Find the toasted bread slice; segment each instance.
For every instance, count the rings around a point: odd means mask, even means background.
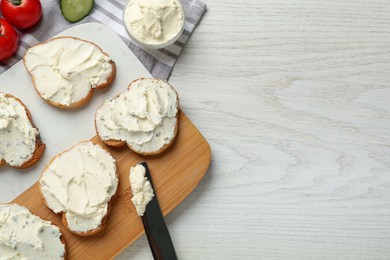
[[[52,223],[48,220],[42,218],[32,213],[25,207],[15,203],[0,203],[0,212],[2,209],[7,210],[11,210],[6,214],[0,214],[1,216],[5,216],[12,219],[11,223],[15,223],[15,228],[12,232],[14,241],[12,243],[23,243],[23,234],[27,234],[25,229],[29,229],[29,236],[36,234],[38,240],[43,238],[38,235],[38,230],[35,229],[36,233],[30,229],[26,228],[26,225],[34,225],[42,223],[43,226],[48,225],[58,228],[59,232],[59,237],[55,237],[54,233],[49,232],[51,236],[54,236],[50,239],[50,243],[54,243],[52,239],[59,239],[61,244],[56,244],[63,250],[62,255],[48,255],[49,259],[66,259],[67,255],[67,248],[66,241],[64,237],[60,228]],[[21,222],[20,216],[24,215],[19,215],[12,216],[12,210],[19,210],[23,213],[27,213],[29,219],[32,218],[32,221]],[[37,250],[45,250],[49,248],[52,250],[53,248],[51,244],[47,244],[42,240],[43,248],[41,245],[37,245]],[[0,221],[0,231],[3,224],[10,224],[10,221],[3,220],[3,222]],[[34,244],[28,244],[28,246],[34,249]],[[19,257],[28,257],[31,255],[19,255]],[[3,242],[6,242],[7,238],[4,239]],[[17,250],[17,246],[15,246],[14,250]],[[20,234],[18,232],[18,228],[23,230],[19,230]],[[55,230],[50,230],[55,232],[57,231]],[[62,243],[63,248],[60,247]],[[31,243],[31,240],[27,241]],[[8,229],[8,234],[10,234]]]
[[[104,156],[110,156],[113,161],[114,165],[115,173],[115,179],[113,184],[114,190],[113,194],[109,194],[107,204],[107,210],[105,214],[101,219],[100,223],[97,227],[92,229],[80,231],[75,229],[71,227],[67,219],[66,212],[67,214],[67,209],[62,210],[56,213],[62,215],[62,221],[66,228],[71,232],[76,235],[81,236],[90,236],[101,232],[105,228],[110,210],[111,210],[111,198],[115,195],[117,188],[119,178],[117,170],[116,171],[115,160],[111,156],[108,151],[98,145],[94,144],[89,141],[83,141],[78,144],[52,158],[50,162],[42,172],[39,180],[41,196],[45,205],[52,210],[55,211],[54,207],[48,201],[50,194],[44,191],[45,187],[49,186],[45,183],[44,176],[47,174],[53,174],[49,171],[53,164],[57,159],[71,151],[76,147],[85,143],[89,143],[94,145],[96,149],[101,149],[106,155]],[[67,208],[72,201],[66,201],[67,205],[60,206]],[[83,196],[80,192],[80,194],[73,194],[78,196],[76,198],[85,197],[87,196]],[[61,174],[62,176],[68,173],[68,172],[61,170]],[[103,161],[107,162],[109,158],[108,157]],[[89,218],[84,216],[79,216],[83,218]],[[68,194],[68,198],[73,196]],[[59,187],[60,190],[65,187]],[[52,192],[56,192],[59,190],[55,190]],[[98,181],[96,178],[95,180],[97,183]],[[73,162],[68,162],[71,164]]]
[[[178,116],[180,108],[179,103],[179,98],[177,93],[175,89],[165,81],[161,80],[144,78],[140,78],[131,82],[128,87],[128,91],[139,81],[150,81],[154,83],[163,85],[165,87],[172,89],[175,96],[174,105],[176,110],[175,119],[175,123],[172,135],[169,141],[160,146],[156,149],[146,151],[138,149],[135,145],[128,141],[124,140],[126,138],[111,137],[107,138],[107,137],[103,138],[102,129],[104,128],[99,127],[98,120],[99,114],[102,110],[102,109],[106,104],[106,102],[112,102],[126,92],[121,93],[115,97],[106,101],[100,106],[96,112],[95,117],[95,128],[98,135],[101,140],[107,145],[113,147],[122,147],[126,145],[134,152],[145,156],[157,155],[163,152],[169,148],[176,138],[178,131],[179,127]],[[152,137],[154,139],[154,133]]]
[[[65,213],[62,214],[62,221],[67,229],[71,232],[79,236],[85,237],[94,235],[99,233],[104,230],[107,224],[107,222],[108,216],[111,210],[111,200],[108,204],[108,207],[106,215],[103,218],[101,222],[100,226],[95,229],[91,230],[87,232],[77,232],[69,228],[69,225],[67,221]]]
[[[25,111],[27,117],[32,127],[36,129],[37,133],[35,137],[35,149],[32,153],[32,156],[27,160],[23,162],[19,165],[13,165],[12,163],[8,162],[4,159],[0,161],[0,166],[6,165],[7,164],[15,168],[24,169],[32,166],[38,162],[42,155],[45,150],[45,145],[42,141],[39,134],[38,128],[34,125],[31,114],[28,108],[27,107],[21,100],[14,96],[10,94],[0,92],[0,94],[4,94],[6,98],[8,98],[13,99],[23,107]]]
[[[94,43],[74,37],[57,37],[34,46],[29,49],[23,58],[24,65],[27,71],[30,75],[35,89],[40,96],[48,103],[56,107],[68,109],[80,107],[87,103],[93,96],[94,89],[102,89],[111,85],[115,78],[116,74],[116,67],[114,61],[111,60],[108,54],[103,51],[99,46]],[[47,51],[40,50],[43,46],[47,46],[58,51],[56,52],[51,51],[49,47]],[[89,59],[80,61],[78,58],[86,58],[81,55],[91,55]],[[71,100],[66,101],[63,99],[59,100],[61,95],[65,95],[66,98]],[[52,44],[65,45],[65,47],[53,47]],[[92,52],[84,51],[87,47],[92,48]],[[94,54],[99,57],[93,59]],[[87,62],[94,62],[92,65]],[[80,53],[76,48],[80,48]],[[43,60],[48,58],[48,62]],[[71,49],[68,53],[65,51]],[[56,63],[51,62],[54,59]],[[90,82],[94,80],[98,82]]]

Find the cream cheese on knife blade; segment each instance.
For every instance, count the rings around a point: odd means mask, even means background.
[[[145,167],[138,163],[135,167],[131,167],[129,177],[131,188],[133,195],[132,201],[134,205],[139,216],[143,216],[145,212],[147,204],[152,200],[154,196],[154,192],[150,182],[145,176]]]

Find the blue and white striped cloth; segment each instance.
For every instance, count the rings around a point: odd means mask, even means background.
[[[155,78],[168,79],[175,63],[182,49],[202,17],[206,9],[206,5],[198,0],[180,0],[186,14],[186,19],[184,31],[178,40],[173,44],[167,48],[156,50],[147,50],[140,47],[130,40],[122,22],[122,16],[124,8],[128,0],[95,0],[95,5],[93,10],[88,17],[77,23],[73,24],[66,21],[63,17],[60,10],[59,3],[57,0],[41,0],[43,11],[42,19],[38,25],[31,29],[23,32],[19,31],[20,41],[19,47],[16,53],[10,58],[0,63],[0,74],[5,71],[21,59],[28,48],[38,43],[46,40],[75,25],[88,22],[96,22],[104,24],[113,29],[122,39]]]

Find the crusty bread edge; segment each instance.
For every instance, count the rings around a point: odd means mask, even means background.
[[[60,108],[67,109],[73,109],[82,106],[88,102],[89,102],[93,95],[94,91],[94,89],[102,89],[107,87],[111,85],[114,80],[116,76],[116,66],[114,61],[110,59],[110,63],[112,67],[112,71],[106,81],[99,85],[94,88],[91,87],[86,97],[79,101],[73,103],[68,106],[60,103],[49,100],[46,99],[42,97],[36,85],[34,76],[32,74],[28,69],[26,65],[26,59],[25,59],[27,52],[26,53],[23,57],[23,63],[26,70],[30,76],[35,90],[42,99],[49,104]],[[94,43],[90,41],[84,40],[77,37],[65,36],[59,36],[61,37],[56,37],[44,42],[42,42],[31,47],[30,48],[36,47],[36,46],[48,43],[49,42],[54,40],[66,38],[70,38],[78,40],[89,43],[95,46],[105,55],[111,59],[111,58],[107,53],[103,51],[101,47]]]
[[[36,216],[45,221],[47,221],[51,223],[51,225],[55,226],[59,229],[61,233],[60,240],[64,246],[64,252],[63,259],[67,259],[67,243],[62,231],[61,228],[54,224],[53,224],[51,220],[48,220],[37,215],[31,212],[26,206],[11,202],[12,203],[0,203],[1,206],[1,204],[6,205],[16,205],[21,206],[27,208],[27,209],[32,215]]]
[[[111,201],[113,197],[114,197],[118,190],[118,187],[116,191],[113,195],[108,203],[107,213],[106,214],[103,218],[100,225],[95,229],[91,230],[87,232],[78,232],[70,229],[68,225],[64,211],[54,214],[60,214],[61,216],[62,221],[67,230],[76,235],[85,237],[88,236],[94,235],[102,231],[105,227],[107,222],[108,216],[111,210]],[[84,140],[62,152],[58,154],[49,161],[45,168],[41,173],[38,181],[40,194],[44,204],[52,211],[52,210],[49,206],[45,198],[41,189],[41,186],[40,181],[43,175],[55,159],[65,153],[69,151],[79,144],[86,142],[90,142],[90,140]],[[106,149],[100,145],[96,144],[94,145],[97,145],[104,150],[111,156],[112,156],[110,152]],[[116,175],[119,182],[119,178],[118,169],[116,166]],[[115,163],[116,165],[116,160]]]
[[[173,87],[166,81],[159,79],[158,79],[151,78],[150,79],[156,80],[162,81],[167,84],[175,91],[177,99],[177,107],[178,111],[176,115],[176,123],[174,131],[174,135],[171,141],[168,143],[162,146],[159,150],[151,152],[142,152],[138,151],[124,141],[111,139],[109,140],[102,140],[99,133],[96,123],[96,114],[99,109],[103,106],[104,102],[98,108],[95,113],[95,121],[94,119],[96,132],[100,140],[107,145],[116,148],[125,146],[127,144],[127,145],[129,149],[138,154],[145,156],[150,156],[159,154],[163,152],[169,148],[174,142],[177,136],[179,127],[179,117],[180,103],[179,96],[175,88]],[[130,82],[128,88],[129,90],[134,82],[141,80],[150,78],[141,78],[139,78]],[[116,96],[114,98],[118,97],[120,95],[125,92],[121,92]]]
[[[38,162],[42,155],[45,150],[46,145],[43,143],[40,137],[40,136],[39,132],[36,136],[35,147],[35,149],[32,156],[29,160],[18,166],[15,166],[9,165],[14,168],[20,169],[24,169],[32,166]],[[32,118],[32,116],[29,110],[25,104],[18,98],[12,95],[7,93],[2,92],[0,93],[4,93],[7,98],[13,98],[23,106],[26,112],[28,118],[32,126],[39,131],[39,130],[34,124]],[[10,165],[5,161],[6,160],[1,160],[0,163],[0,167],[6,164]]]
[[[105,216],[103,218],[100,225],[95,229],[91,230],[87,232],[77,232],[75,231],[70,229],[66,219],[66,214],[64,213],[62,213],[62,221],[67,229],[72,233],[83,237],[91,236],[101,232],[103,230],[104,230],[107,224],[107,222],[108,216],[111,210],[111,201],[109,201],[108,204],[107,208],[107,212]]]

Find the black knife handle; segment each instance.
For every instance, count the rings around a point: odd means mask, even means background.
[[[154,193],[153,199],[147,204],[145,212],[142,218],[143,224],[154,259],[159,260],[176,260],[177,258],[175,251],[168,229],[166,225],[160,208],[158,202],[156,193]],[[149,180],[154,191],[155,191],[150,173],[148,166],[146,162],[140,163],[145,167],[145,171],[147,179]]]

